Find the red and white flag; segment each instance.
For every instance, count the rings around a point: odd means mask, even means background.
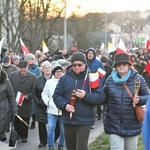
[[[146,51],[150,50],[150,36],[148,34],[145,40],[145,47]]]
[[[100,85],[100,81],[99,77],[98,72],[94,73],[89,73],[89,76],[90,88],[96,88]]]
[[[121,38],[120,38],[118,46],[116,51],[116,55],[119,54],[124,53],[128,54],[127,49],[125,46],[125,45]]]
[[[97,71],[98,73],[100,78],[103,78],[105,76],[106,72],[106,71],[100,68],[99,67]]]
[[[23,42],[21,38],[20,37],[21,47],[22,51],[24,54],[25,55],[29,53],[30,53],[30,52]]]
[[[20,106],[22,106],[22,104],[24,100],[25,95],[18,91],[17,93],[16,100],[17,104]]]

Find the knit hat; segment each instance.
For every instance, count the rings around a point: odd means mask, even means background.
[[[85,65],[86,63],[86,58],[84,54],[80,52],[76,52],[72,55],[71,59],[71,63],[72,63],[76,61],[80,61],[84,63]]]
[[[129,55],[125,53],[119,53],[121,54],[117,54],[115,57],[114,68],[115,66],[116,65],[122,63],[127,63],[131,65],[132,65],[129,58]]]
[[[107,63],[107,58],[103,56],[102,55],[101,60],[103,63]]]
[[[5,55],[3,59],[3,62],[9,62],[10,60],[10,56],[6,55]]]
[[[55,75],[53,74],[57,71],[55,70],[61,69],[63,72],[63,69],[61,65],[56,61],[52,61],[51,65],[52,65],[51,71],[52,69],[52,74]]]
[[[17,55],[16,55],[12,57],[12,61],[16,60],[20,60],[20,57]]]
[[[34,55],[30,53],[31,54],[26,54],[25,59],[27,61],[30,59],[34,59],[35,61],[35,56]]]

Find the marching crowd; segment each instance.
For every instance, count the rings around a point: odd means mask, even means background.
[[[54,144],[59,137],[58,150],[62,150],[66,146],[67,150],[88,150],[88,140],[90,131],[94,126],[95,119],[103,120],[105,132],[109,135],[110,147],[111,150],[136,150],[137,148],[138,135],[141,134],[142,128],[142,122],[138,121],[134,109],[135,105],[141,106],[146,105],[149,98],[150,78],[150,51],[139,50],[128,53],[117,53],[117,51],[108,53],[108,50],[100,50],[92,47],[85,51],[81,49],[77,50],[55,50],[53,54],[47,53],[45,54],[38,50],[34,53],[29,53],[24,56],[15,55],[13,51],[2,50],[0,69],[0,141],[6,141],[6,137],[5,132],[9,132],[10,125],[13,115],[14,117],[14,127],[17,134],[17,140],[21,140],[25,144],[28,140],[28,136],[29,128],[34,130],[36,121],[38,123],[39,143],[38,147],[44,147],[48,145],[48,150],[54,150]],[[90,85],[90,78],[89,74],[97,72],[99,68],[105,71],[104,77],[98,76],[98,85],[93,88]],[[22,103],[18,104],[16,100],[19,91],[23,96]],[[135,83],[137,80],[141,82],[137,94],[135,94]],[[125,84],[127,86],[133,95],[133,99],[131,99],[129,94],[124,87]],[[17,117],[16,114],[20,116],[29,126],[28,126]]]

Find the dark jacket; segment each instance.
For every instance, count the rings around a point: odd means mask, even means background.
[[[9,123],[10,119],[9,115],[10,117],[10,110],[13,110],[11,111],[16,112],[17,110],[17,104],[15,100],[15,97],[13,89],[11,84],[7,77],[7,75],[2,69],[0,77],[0,133],[4,133],[5,131],[5,126],[6,128]]]
[[[63,121],[65,124],[82,125],[93,125],[95,116],[94,109],[94,105],[99,104],[100,104],[104,101],[105,95],[105,94],[102,88],[100,87],[96,88],[90,93],[89,83],[89,79],[87,78],[85,85],[83,89],[84,90],[86,91],[86,94],[84,98],[82,99],[76,98],[75,106],[75,113],[73,113],[73,120],[69,120],[69,117],[70,113],[65,110],[66,105],[70,103],[70,99],[72,91],[78,89],[82,89],[86,73],[87,73],[87,69],[82,73],[78,75],[77,75],[73,72],[72,68],[68,68],[66,74],[61,77],[60,80],[57,85],[53,96],[54,100],[54,102],[58,108],[62,110],[63,117]]]
[[[31,116],[32,104],[32,90],[36,77],[35,75],[29,72],[27,72],[26,76],[22,77],[24,78],[22,79],[19,71],[15,71],[17,72],[13,72],[10,76],[10,80],[12,84],[15,94],[16,97],[18,91],[19,91],[23,94],[28,96],[28,100],[26,99],[24,99],[22,106],[18,106],[18,114],[22,117],[29,118]]]
[[[43,74],[41,75],[43,76],[38,77],[35,82],[34,84],[33,91],[33,99],[37,106],[36,113],[36,120],[40,122],[47,123],[47,112],[46,114],[47,107],[44,103],[41,97],[41,94],[45,85],[46,81],[46,80]]]
[[[109,76],[105,82],[104,89],[107,96],[106,97],[107,103],[104,121],[104,129],[107,134],[116,134],[122,136],[132,136],[139,135],[141,132],[142,123],[137,120],[135,113],[134,108],[132,104],[133,102],[129,95],[125,89],[122,84],[117,84],[113,81],[112,76]],[[145,105],[146,103],[146,101],[149,95],[149,92],[145,81],[143,77],[140,75],[134,70],[132,70],[129,78],[126,83],[128,87],[134,96],[134,88],[135,80],[139,79],[140,81],[140,87],[139,94],[140,100],[138,104],[139,105]]]

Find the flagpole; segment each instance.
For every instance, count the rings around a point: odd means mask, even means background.
[[[66,12],[66,0],[65,1],[65,8],[64,21],[64,48],[66,51],[67,47],[67,25]]]

